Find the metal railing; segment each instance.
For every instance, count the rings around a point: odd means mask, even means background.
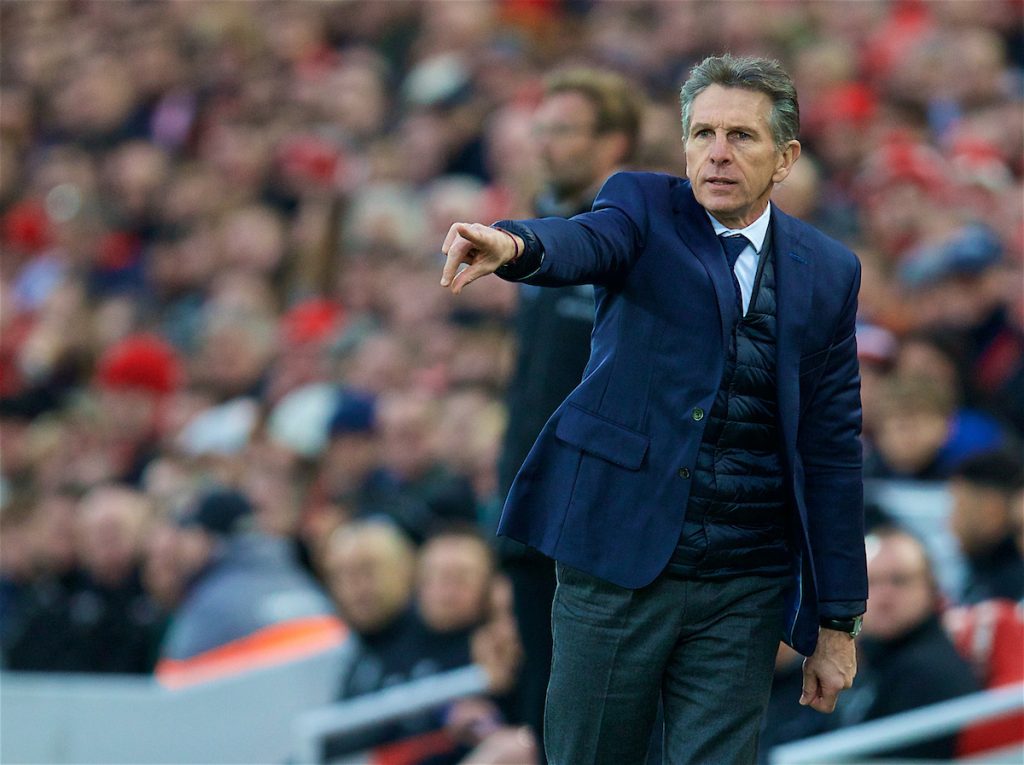
[[[848,728],[777,747],[770,752],[771,765],[818,765],[847,762],[882,751],[957,732],[966,725],[989,720],[1024,709],[1024,683],[969,695],[861,724]]]

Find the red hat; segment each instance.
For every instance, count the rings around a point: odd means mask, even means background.
[[[96,380],[99,385],[111,389],[130,389],[145,390],[162,394],[169,393],[178,387],[183,377],[182,364],[173,348],[164,340],[154,334],[135,334],[127,337],[105,350],[97,365]]]
[[[934,148],[926,144],[917,142],[903,135],[896,134],[883,142],[868,160],[858,179],[858,187],[861,193],[870,193],[900,183],[912,184],[922,189],[934,198],[943,199],[949,187],[950,169],[944,157]]]
[[[26,200],[14,205],[2,218],[2,233],[4,242],[22,252],[37,252],[48,246],[52,239],[49,218],[42,204],[34,200]]]
[[[299,303],[286,312],[281,320],[282,334],[285,341],[290,344],[301,344],[320,341],[327,339],[340,328],[344,317],[344,311],[338,304],[324,299],[314,298]]]
[[[870,120],[874,117],[877,107],[877,98],[871,89],[863,83],[842,83],[831,88],[823,94],[819,108],[826,117],[827,121],[838,121],[862,124]]]

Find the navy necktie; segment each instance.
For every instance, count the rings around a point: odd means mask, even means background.
[[[740,254],[748,245],[749,241],[743,234],[738,235],[720,235],[719,238],[726,254],[730,269],[733,269]]]

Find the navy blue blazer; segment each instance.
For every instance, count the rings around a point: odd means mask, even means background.
[[[617,173],[606,182],[591,211],[568,220],[548,218],[518,222],[536,237],[545,252],[537,270],[521,280],[541,287],[593,283],[596,288],[596,312],[590,359],[582,381],[550,418],[517,475],[503,510],[498,532],[533,546],[552,558],[624,587],[639,588],[651,583],[665,567],[679,539],[705,420],[692,417],[695,407],[710,411],[723,371],[726,350],[738,309],[729,268],[708,216],[684,179],[653,173]],[[861,417],[855,323],[861,266],[852,251],[773,206],[771,222],[777,276],[777,383],[782,455],[794,522],[794,555],[785,640],[807,656],[816,645],[819,616],[849,616],[864,611],[867,589],[863,528]]]

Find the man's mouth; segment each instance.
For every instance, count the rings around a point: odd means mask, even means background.
[[[721,177],[714,176],[706,178],[706,183],[715,186],[724,186],[735,185],[736,181],[727,178]]]

